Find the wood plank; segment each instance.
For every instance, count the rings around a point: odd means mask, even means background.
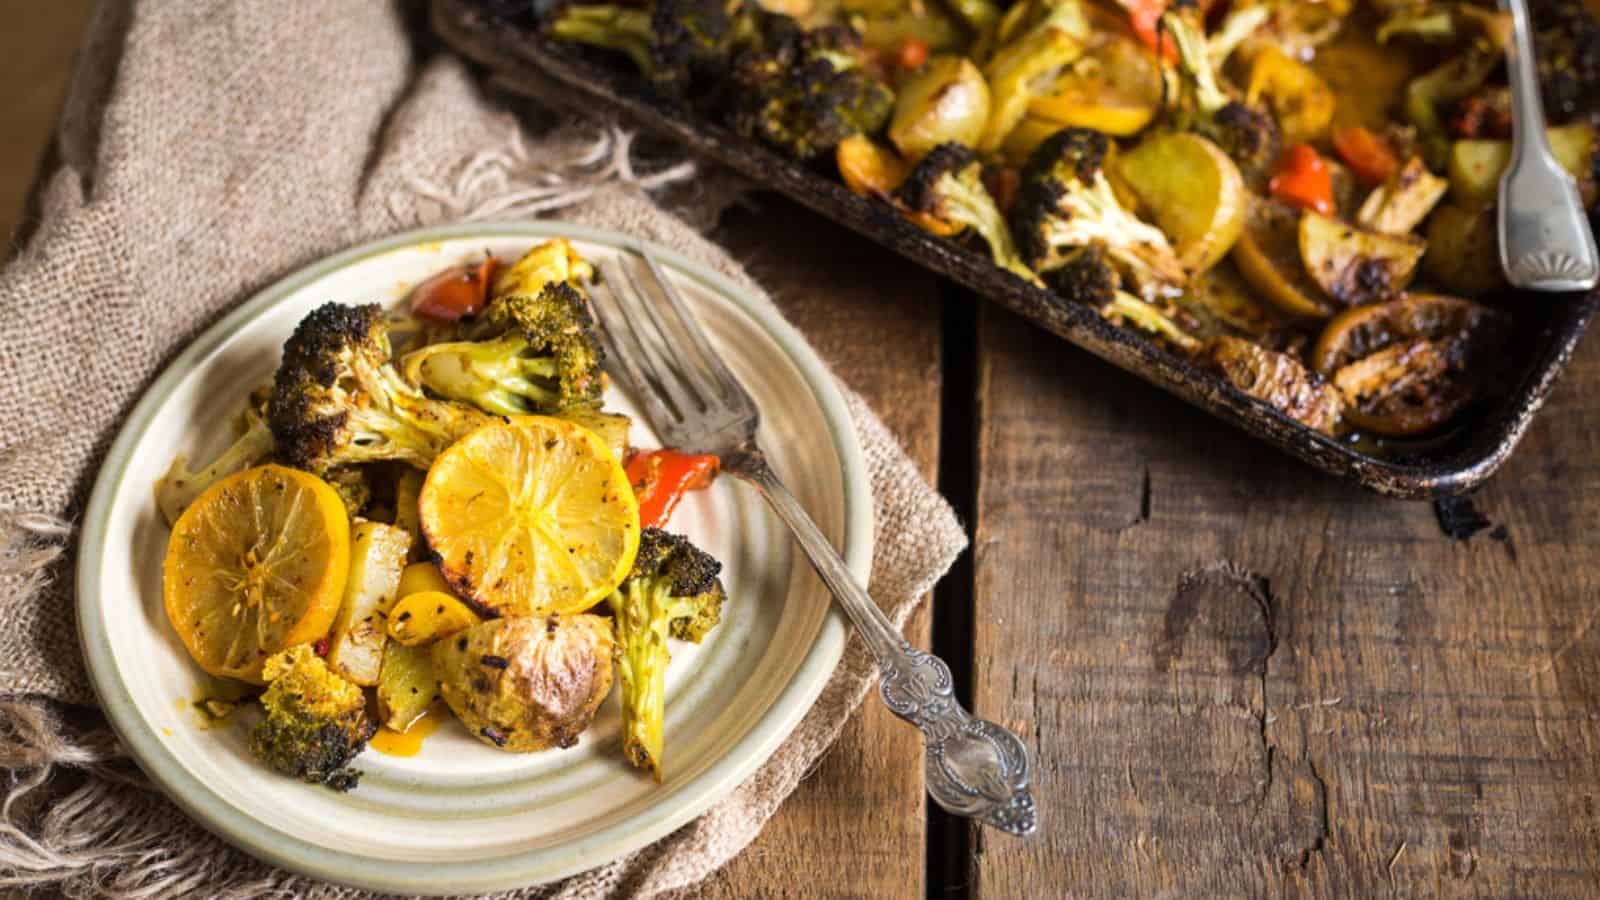
[[[6,137],[0,141],[0,234],[7,242],[0,260],[9,258],[11,236],[20,224],[25,201],[34,183],[37,168],[53,133],[59,106],[71,73],[71,65],[85,28],[92,5],[88,0],[69,0],[34,6],[25,14],[8,15],[6,29],[0,29],[0,83],[7,86],[7,100],[0,114],[0,130]]]
[[[1600,399],[1600,354],[1591,339],[1511,463],[1475,500],[1505,531],[1460,543],[1442,535],[1430,505],[1382,500],[1322,476],[1001,312],[985,310],[980,321],[980,426],[974,694],[978,711],[1015,725],[1032,740],[1043,833],[1030,843],[977,833],[971,879],[979,896],[1320,895],[1591,896],[1600,882],[1600,626]]]
[[[757,211],[733,210],[716,235],[771,293],[783,311],[845,383],[867,398],[931,481],[935,475],[938,451],[940,385],[940,301],[936,279],[788,201],[763,194]],[[921,746],[915,734],[870,696],[828,754],[748,848],[718,875],[691,893],[698,898],[740,898],[803,894],[808,897],[923,897],[926,817]],[[907,628],[907,638],[923,647],[929,641],[930,608],[925,605]]]

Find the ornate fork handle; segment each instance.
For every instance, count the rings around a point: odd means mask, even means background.
[[[827,539],[769,467],[759,448],[749,443],[736,452],[723,455],[724,470],[751,482],[786,523],[880,665],[880,695],[891,711],[919,729],[925,737],[928,793],[945,809],[1015,835],[1030,834],[1036,829],[1036,810],[1028,785],[1028,757],[1019,738],[993,723],[973,717],[955,698],[951,671],[940,658],[910,646],[856,580]]]

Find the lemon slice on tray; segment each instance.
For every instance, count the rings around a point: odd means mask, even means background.
[[[210,674],[259,682],[263,660],[277,651],[325,636],[334,621],[349,568],[350,541],[347,508],[334,488],[312,474],[269,464],[237,473],[208,488],[178,519],[170,536],[163,571],[164,603],[169,620],[195,661]]]
[[[599,436],[573,423],[543,416],[524,416],[488,424],[466,435],[438,457],[430,469],[419,500],[421,525],[444,576],[456,592],[483,611],[507,615],[569,614],[583,611],[607,596],[630,572],[640,537],[637,504],[622,466]]]

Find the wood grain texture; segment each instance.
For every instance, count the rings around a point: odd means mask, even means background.
[[[939,291],[936,279],[787,201],[763,194],[756,209],[731,212],[716,236],[743,262],[842,380],[868,400],[931,481],[937,464],[941,376]],[[706,884],[689,892],[697,898],[784,897],[920,897],[924,896],[925,802],[921,745],[916,734],[870,696],[827,755],[746,850]],[[925,648],[929,638],[930,606],[924,605],[906,630],[907,638]]]
[[[1032,843],[976,834],[971,879],[979,896],[1594,896],[1600,880],[1600,535],[1600,356],[1591,340],[1513,460],[1475,500],[1502,530],[1463,542],[1444,537],[1429,505],[1378,499],[1317,474],[998,311],[985,310],[980,323],[980,426],[974,695],[977,711],[1018,727],[1035,752],[1042,834]]]
[[[35,174],[53,132],[60,103],[71,73],[71,65],[93,5],[87,0],[64,0],[47,4],[30,4],[26,14],[15,10],[0,30],[0,84],[5,85],[5,103],[0,109],[0,197],[0,236],[6,240],[0,261],[11,256],[11,236],[21,222],[25,201],[35,182]]]

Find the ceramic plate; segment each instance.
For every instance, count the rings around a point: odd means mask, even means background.
[[[505,754],[478,741],[452,720],[429,737],[416,757],[385,756],[370,749],[356,761],[364,776],[357,790],[343,795],[272,774],[248,756],[243,723],[209,728],[192,703],[216,689],[191,661],[166,621],[161,594],[161,563],[168,531],[152,503],[152,485],[179,451],[204,460],[227,443],[229,422],[250,387],[271,377],[283,342],[303,315],[324,301],[397,303],[420,280],[444,267],[492,252],[509,259],[549,236],[568,236],[591,261],[627,248],[647,248],[666,268],[765,413],[762,438],[775,466],[864,581],[870,568],[872,509],[860,446],[837,389],[798,334],[755,297],[716,273],[669,251],[615,235],[558,223],[459,226],[415,232],[352,250],[316,264],[252,298],[201,336],[155,381],[112,445],[87,509],[77,573],[79,627],[89,670],[110,721],[144,769],[195,819],[244,850],[289,869],[352,885],[408,893],[476,892],[544,882],[601,865],[656,840],[696,816],[752,773],[789,734],[820,692],[842,652],[848,628],[824,589],[754,492],[729,477],[685,501],[672,523],[724,562],[729,598],[722,623],[702,645],[676,644],[668,681],[664,783],[658,785],[623,761],[615,690],[577,747],[534,754]],[[660,444],[636,415],[633,442],[644,447]],[[630,399],[614,391],[607,406],[634,415]]]

